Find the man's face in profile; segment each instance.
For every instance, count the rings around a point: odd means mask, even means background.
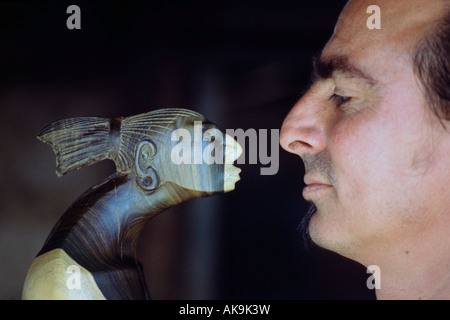
[[[378,256],[393,248],[403,252],[410,250],[417,235],[449,218],[445,213],[449,205],[442,199],[448,199],[450,140],[442,122],[432,111],[425,98],[419,81],[414,73],[412,53],[418,42],[431,30],[433,23],[443,15],[442,7],[423,0],[373,1],[356,0],[348,2],[337,23],[335,32],[315,62],[315,80],[308,92],[297,102],[283,123],[280,141],[283,148],[302,157],[305,164],[305,171],[303,196],[318,208],[309,223],[309,233],[315,243],[367,265],[375,262]],[[366,11],[370,4],[377,4],[381,10],[381,29],[369,29],[366,24],[369,15]],[[443,4],[441,0],[435,0],[436,4]]]

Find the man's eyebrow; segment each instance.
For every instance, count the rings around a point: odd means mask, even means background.
[[[378,82],[370,76],[366,72],[352,64],[347,56],[335,56],[330,58],[324,59],[316,55],[313,59],[313,72],[312,77],[314,82],[320,79],[327,79],[332,77],[333,72],[339,71],[351,77],[359,79],[364,81],[372,85],[374,85]]]

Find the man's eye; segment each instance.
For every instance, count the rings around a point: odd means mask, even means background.
[[[352,98],[350,97],[342,96],[335,93],[329,98],[329,101],[333,102],[336,106],[336,107],[340,107],[341,106],[347,102]]]

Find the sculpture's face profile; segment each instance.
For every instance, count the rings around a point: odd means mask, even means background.
[[[233,190],[239,178],[240,169],[233,166],[233,162],[242,154],[242,148],[232,137],[221,132],[216,125],[207,120],[203,115],[188,109],[168,108],[153,111],[125,118],[120,117],[112,118],[85,117],[65,119],[52,123],[41,131],[39,138],[52,146],[57,156],[57,175],[63,175],[83,167],[105,159],[114,160],[117,173],[127,175],[131,173],[135,175],[139,186],[144,190],[151,192],[166,182],[171,182],[186,189],[203,192],[225,192]]]
[[[242,148],[232,137],[219,130],[216,125],[199,116],[200,117],[182,118],[173,123],[168,135],[152,135],[152,139],[147,139],[140,142],[136,150],[136,170],[138,175],[147,177],[139,184],[146,189],[152,190],[164,182],[171,182],[187,189],[205,192],[226,192],[234,190],[235,184],[240,179],[239,174],[241,170],[232,164],[242,154]]]

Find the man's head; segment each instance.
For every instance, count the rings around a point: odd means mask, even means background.
[[[381,264],[399,254],[412,256],[432,249],[449,251],[450,245],[448,230],[450,223],[450,60],[449,30],[450,0],[387,0],[373,1],[355,0],[348,3],[341,14],[333,35],[314,64],[315,78],[311,88],[295,105],[284,121],[281,132],[280,142],[283,148],[300,156],[305,164],[305,188],[302,195],[318,208],[309,223],[309,233],[315,243],[367,265]],[[377,4],[381,10],[381,29],[369,29],[366,24],[368,17],[367,6]]]

